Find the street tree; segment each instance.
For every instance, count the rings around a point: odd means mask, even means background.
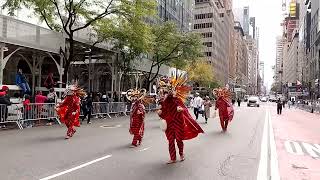
[[[203,87],[210,87],[210,85],[214,85],[215,81],[214,80],[214,73],[210,64],[206,63],[204,60],[200,60],[193,63],[191,63],[187,66],[186,70],[191,81],[198,84]]]
[[[97,23],[96,30],[98,33],[98,39],[106,42],[110,41],[114,44],[114,49],[120,52],[121,56],[121,60],[117,64],[124,73],[131,71],[133,60],[139,61],[143,54],[147,54],[151,49],[150,45],[152,42],[152,34],[151,27],[146,21],[146,17],[150,18],[155,17],[156,11],[156,0],[150,0],[145,2],[137,1],[131,7],[131,12],[132,16],[128,16],[124,15],[111,18],[107,19],[103,19]]]
[[[151,66],[149,71],[146,76],[148,86],[156,79],[159,74],[160,68],[163,64],[164,65],[172,66],[179,69],[183,69],[190,62],[196,61],[202,54],[201,51],[202,46],[200,37],[197,34],[189,32],[185,33],[180,31],[174,23],[169,21],[161,24],[157,24],[152,26],[152,34],[153,40],[148,53],[151,57]]]
[[[136,6],[136,2],[139,2],[139,6],[143,7],[147,7],[150,1],[151,0],[6,0],[6,2],[2,8],[8,9],[10,15],[14,15],[15,11],[22,8],[26,8],[32,10],[35,16],[46,23],[47,26],[52,30],[63,33],[67,38],[65,49],[60,50],[64,57],[64,78],[66,78],[70,65],[75,59],[75,47],[76,43],[74,39],[77,32],[87,28],[93,28],[99,20],[106,18],[111,18],[115,16],[128,16],[126,17],[134,16],[134,11]]]

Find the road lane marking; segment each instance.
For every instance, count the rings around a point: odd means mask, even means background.
[[[149,147],[145,148],[144,148],[140,150],[137,151],[141,152],[145,151],[151,148]]]
[[[296,155],[304,155],[304,153],[299,143],[298,143],[294,141],[288,140],[289,141],[285,141],[285,143],[284,143],[286,151],[291,154]]]
[[[268,142],[267,138],[268,128],[268,114],[266,111],[266,115],[264,123],[263,133],[261,145],[260,154],[260,158],[258,170],[257,176],[257,180],[268,180],[268,160],[267,162],[268,154]]]
[[[108,158],[112,157],[112,155],[106,155],[106,156],[99,158],[83,164],[70,169],[64,171],[50,176],[40,179],[38,180],[49,180],[60,176],[71,172],[82,168],[98,162]]]
[[[270,150],[270,170],[271,176],[270,180],[280,180],[279,170],[278,159],[278,155],[277,155],[275,139],[274,135],[273,128],[271,120],[270,112],[268,110],[267,112],[268,116],[269,130]]]
[[[309,143],[297,141],[290,140],[286,140],[284,143],[285,148],[287,152],[293,155],[304,156],[302,155],[307,155],[312,157],[313,158],[319,158],[320,156],[320,145],[318,144]]]

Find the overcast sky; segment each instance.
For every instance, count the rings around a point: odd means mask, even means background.
[[[280,24],[283,17],[282,6],[282,0],[233,0],[234,8],[239,8],[245,6],[249,6],[249,12],[251,17],[256,17],[256,23],[260,30],[260,41],[259,45],[260,57],[260,61],[265,61],[265,84],[269,89],[273,81],[273,77],[274,73],[273,72],[272,67],[275,63],[276,55],[276,37],[282,34],[282,29]]]

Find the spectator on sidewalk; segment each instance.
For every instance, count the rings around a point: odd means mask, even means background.
[[[200,113],[203,100],[199,95],[199,93],[197,93],[196,92],[195,97],[193,102],[194,114],[196,118],[196,120],[198,120],[199,114]]]
[[[56,103],[57,97],[57,95],[55,91],[54,92],[54,88],[51,88],[49,91],[48,96],[47,94],[47,99],[46,103]]]
[[[2,86],[2,88],[0,92],[1,92],[0,99],[0,121],[6,121],[6,120],[8,117],[8,106],[10,106],[12,104],[10,100],[10,96],[8,94],[9,88],[6,86]]]
[[[277,114],[280,115],[282,114],[282,105],[283,107],[281,99],[279,98],[277,102]]]
[[[87,97],[84,100],[82,104],[83,113],[84,113],[83,117],[82,118],[82,123],[87,116],[88,116],[87,123],[87,124],[91,124],[91,120],[90,122],[92,111],[93,106],[92,97],[92,93],[89,93]]]
[[[208,117],[209,119],[210,117],[210,110],[212,106],[212,104],[209,97],[207,95],[205,98],[205,101],[203,102],[204,110],[205,123],[207,124]]]
[[[31,103],[30,100],[30,96],[26,94],[24,97],[25,99],[23,102],[23,116],[25,117],[23,117],[25,121],[23,122],[23,126],[27,128],[31,128],[33,125],[33,123],[29,120],[32,119],[33,119],[32,114],[32,110],[30,104]]]
[[[242,106],[241,105],[241,99],[239,98],[237,98],[238,107]]]
[[[56,83],[53,78],[53,74],[54,73],[50,72],[47,77],[44,83],[44,86],[48,89],[50,90],[51,88],[55,88],[53,87],[57,84]]]
[[[26,94],[30,94],[31,90],[29,85],[27,81],[27,79],[23,73],[22,69],[20,68],[19,68],[17,73],[16,76],[16,85],[17,85],[22,89],[23,93],[22,95]]]

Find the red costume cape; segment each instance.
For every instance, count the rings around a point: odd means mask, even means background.
[[[234,114],[234,110],[232,105],[229,101],[222,97],[219,97],[217,101],[216,102],[216,108],[220,109],[219,110],[219,115],[220,119],[224,120],[225,122],[225,120],[232,121]]]
[[[204,132],[197,122],[192,118],[183,102],[178,98],[171,95],[170,95],[161,102],[161,109],[162,113],[159,116],[167,122],[168,125],[171,121],[177,120],[181,120],[184,121],[183,134],[183,140],[187,140],[195,138],[200,133],[204,133]],[[179,106],[184,109],[182,110],[184,111],[178,112],[177,109],[178,105]]]
[[[60,104],[58,108],[57,113],[59,117],[61,122],[66,124],[68,126],[75,126],[79,127],[80,125],[79,117],[80,115],[80,98],[74,95],[66,96],[62,103]]]

